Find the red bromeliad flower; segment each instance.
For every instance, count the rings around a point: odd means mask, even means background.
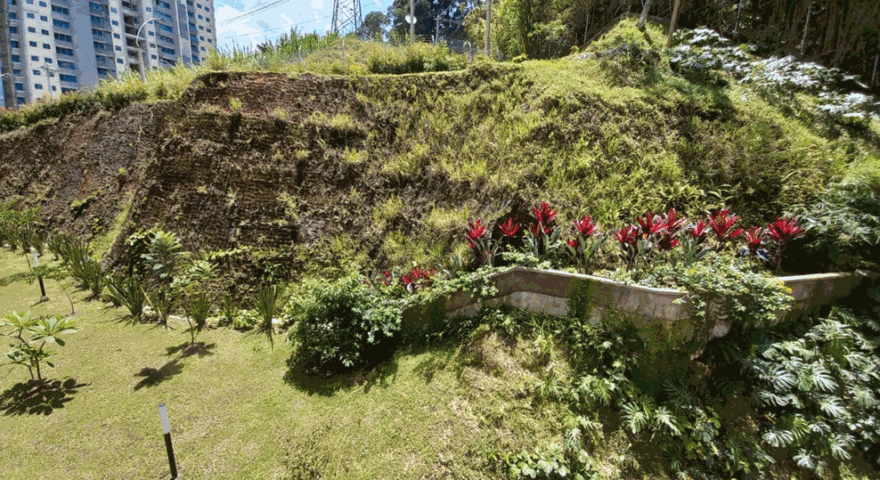
[[[392,276],[390,272],[387,270],[383,270],[383,274],[385,278],[384,283],[386,286],[390,285]]]
[[[531,232],[534,237],[538,237],[543,231],[539,223],[537,223],[529,227],[529,231]]]
[[[557,212],[551,208],[547,202],[542,202],[540,206],[533,208],[533,212],[536,220],[546,228],[553,220],[557,214]]]
[[[686,220],[684,219],[678,219],[678,213],[672,207],[667,214],[663,217],[662,222],[669,234],[675,234],[681,229],[684,224]]]
[[[767,231],[767,235],[779,245],[784,246],[789,243],[789,242],[802,236],[805,231],[792,219],[780,219],[776,217],[774,222],[768,224]]]
[[[749,229],[749,230],[746,234],[745,238],[748,245],[749,254],[756,255],[757,252],[763,240],[763,229],[757,226]]]
[[[509,218],[505,223],[500,223],[499,227],[503,235],[509,237],[513,237],[519,230],[521,228],[521,224],[514,224],[513,218]]]
[[[621,230],[615,233],[615,236],[622,246],[627,244],[634,246],[637,244],[639,236],[639,228],[634,225],[630,225],[630,226],[622,228]]]
[[[580,244],[579,239],[575,238],[577,239],[571,239],[567,240],[567,244],[571,247],[576,250],[580,247]]]
[[[680,243],[679,239],[674,237],[671,233],[665,232],[661,239],[657,244],[658,248],[663,251],[670,251]]]
[[[573,220],[574,225],[578,231],[583,237],[587,238],[593,235],[596,231],[597,226],[592,222],[591,216],[585,216],[579,220]]]
[[[746,232],[740,228],[733,231],[730,231],[734,224],[738,221],[739,217],[733,213],[728,217],[729,209],[723,209],[715,214],[710,216],[709,224],[714,231],[719,241],[726,241],[734,238]]]
[[[430,286],[431,280],[431,276],[435,274],[435,270],[426,270],[418,268],[414,268],[410,274],[413,280],[417,280],[421,279],[426,281]]]
[[[689,227],[686,231],[691,237],[697,240],[704,240],[707,232],[706,227],[707,225],[701,220],[696,223],[689,226]]]
[[[468,223],[469,228],[466,232],[468,243],[471,249],[475,249],[476,245],[474,242],[478,241],[485,235],[486,231],[486,225],[481,225],[481,219],[477,219],[476,223],[472,222]]]
[[[656,233],[661,233],[667,229],[665,224],[659,215],[653,215],[650,211],[646,212],[644,219],[638,216],[637,220],[641,226],[641,233],[644,238],[648,238]]]

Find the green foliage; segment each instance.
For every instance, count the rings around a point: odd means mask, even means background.
[[[0,246],[5,242],[9,244],[13,252],[21,245],[26,252],[32,246],[32,242],[41,240],[35,234],[35,224],[39,216],[40,211],[39,207],[21,210],[17,210],[13,208],[17,202],[11,199],[9,202],[0,202]]]
[[[274,349],[273,333],[274,329],[272,321],[283,309],[287,300],[285,296],[283,287],[273,285],[271,286],[264,286],[259,289],[254,300],[254,309],[258,314],[260,319],[259,328],[261,332],[266,334]]]
[[[147,253],[140,255],[152,276],[162,282],[168,283],[172,282],[175,274],[182,261],[186,256],[186,252],[182,251],[182,246],[178,238],[172,233],[159,230],[155,230],[147,248]]]
[[[464,56],[450,53],[445,44],[433,45],[417,42],[402,49],[385,49],[375,53],[370,56],[367,63],[369,72],[379,74],[399,74],[458,70],[466,68],[468,59]]]
[[[76,280],[81,287],[89,289],[95,298],[99,297],[103,291],[105,282],[105,273],[101,265],[92,255],[90,244],[84,240],[60,234],[54,241],[54,248],[64,265],[70,269],[71,276]]]
[[[126,307],[129,311],[131,316],[135,321],[139,321],[143,313],[143,308],[147,301],[146,295],[141,281],[135,276],[108,275],[106,279],[106,285],[108,293],[115,303]]]
[[[876,355],[880,345],[876,320],[858,316],[850,310],[834,308],[830,315],[800,334],[794,333],[791,327],[771,333],[762,346],[751,350],[741,363],[746,376],[754,386],[751,400],[772,418],[762,429],[762,439],[772,446],[788,448],[793,460],[801,467],[823,474],[833,460],[848,461],[855,452],[873,452],[872,462],[880,464],[880,404],[876,396],[880,388],[880,358]]]
[[[862,267],[876,265],[880,250],[880,181],[866,177],[855,177],[829,186],[812,205],[797,205],[792,208],[792,215],[796,215],[805,231],[805,237],[803,248],[806,259],[817,256],[825,260],[829,265],[845,268]]]
[[[308,367],[327,368],[332,369],[342,367],[348,368],[368,362],[372,348],[384,341],[393,338],[400,329],[402,317],[402,301],[383,296],[366,286],[360,276],[351,275],[332,282],[311,279],[305,283],[303,290],[304,294],[295,298],[294,327],[288,338],[296,344],[295,359]]]
[[[43,382],[41,365],[43,361],[50,366],[55,367],[48,359],[55,353],[45,347],[49,345],[65,346],[65,341],[59,336],[77,332],[73,319],[60,316],[47,316],[35,318],[28,312],[21,314],[17,312],[13,312],[0,319],[0,328],[9,328],[6,332],[0,330],[0,334],[15,341],[10,346],[14,349],[6,354],[11,364],[25,366],[29,371],[32,380]]]
[[[145,290],[147,300],[160,325],[168,329],[168,319],[172,312],[179,302],[181,291],[166,284],[162,283],[157,283],[152,285]]]
[[[189,326],[188,331],[191,336],[191,344],[195,345],[195,336],[205,328],[208,318],[212,312],[213,302],[210,294],[204,291],[185,295],[182,302]]]
[[[711,251],[702,261],[694,264],[686,270],[678,270],[674,273],[677,283],[689,291],[689,296],[698,317],[705,319],[716,317],[747,325],[763,325],[776,323],[778,313],[786,311],[790,308],[791,290],[781,281],[765,273],[753,273],[745,262],[728,260]]]

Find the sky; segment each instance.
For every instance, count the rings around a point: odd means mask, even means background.
[[[322,33],[330,30],[332,17],[334,0],[289,0],[252,16],[237,20],[227,26],[224,21],[278,0],[215,0],[214,4],[218,46],[221,50],[232,48],[234,44],[242,46],[255,46],[269,39],[273,40],[295,27],[299,32],[308,33],[315,31]],[[393,0],[361,0],[362,13],[364,17],[370,12],[379,10],[385,12]]]

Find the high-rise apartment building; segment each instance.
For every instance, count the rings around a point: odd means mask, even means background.
[[[66,92],[94,86],[102,77],[117,76],[127,70],[155,69],[173,65],[178,62],[197,63],[204,60],[208,50],[217,47],[213,0],[0,0],[0,71],[6,108],[13,108],[46,97],[56,98]]]

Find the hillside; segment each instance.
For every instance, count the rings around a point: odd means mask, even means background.
[[[851,164],[877,164],[877,126],[821,128],[749,87],[730,81],[708,82],[672,72],[659,52],[662,30],[650,29],[643,39],[624,21],[595,44],[596,55],[509,64],[476,63],[461,71],[404,75],[321,75],[308,73],[216,72],[199,75],[177,99],[50,119],[0,136],[0,200],[20,199],[19,207],[41,205],[48,227],[94,236],[103,247],[114,245],[110,260],[123,260],[122,240],[139,228],[159,225],[180,235],[189,250],[230,250],[247,277],[297,278],[302,271],[334,275],[347,260],[373,267],[435,262],[462,244],[457,238],[468,219],[479,217],[491,222],[508,215],[524,218],[532,204],[547,199],[567,218],[588,213],[609,227],[644,211],[676,207],[692,216],[725,203],[749,221],[766,221],[792,205],[809,202],[833,179],[842,177]],[[635,50],[614,53],[619,45],[631,45]]]

